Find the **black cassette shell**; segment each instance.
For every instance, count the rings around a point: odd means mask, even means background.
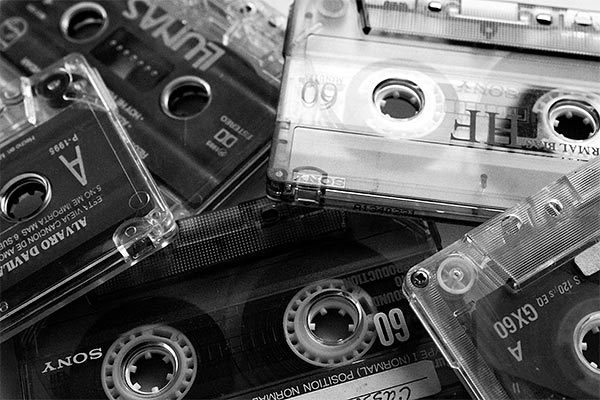
[[[232,263],[218,263],[212,268],[186,275],[185,279],[158,280],[138,290],[115,297],[103,296],[88,304],[81,302],[30,330],[20,338],[24,351],[21,364],[33,397],[62,398],[102,398],[104,394],[100,383],[102,356],[92,359],[90,350],[103,354],[124,333],[137,326],[157,324],[179,330],[187,336],[195,348],[198,364],[197,376],[185,398],[252,398],[271,395],[286,390],[316,390],[342,383],[340,379],[358,379],[358,367],[369,377],[369,369],[404,365],[408,368],[418,365],[431,365],[436,375],[428,389],[428,396],[467,396],[449,367],[439,360],[441,356],[402,298],[397,284],[402,282],[403,272],[432,250],[408,229],[396,230],[394,221],[360,216],[349,220],[349,228],[256,257],[249,255]],[[284,318],[288,305],[298,292],[318,281],[326,289],[328,280],[359,286],[370,295],[377,307],[376,323],[383,332],[377,334],[376,342],[359,363],[348,363],[332,368],[316,367],[296,356],[285,341]],[[63,365],[78,354],[78,360],[87,359],[80,364]],[[398,250],[397,243],[406,250],[387,252],[391,244]],[[387,331],[390,321],[404,324]],[[389,319],[390,313],[403,319]],[[181,263],[193,263],[192,258]]]

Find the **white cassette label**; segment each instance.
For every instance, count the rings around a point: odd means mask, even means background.
[[[433,395],[441,391],[441,386],[432,361],[425,360],[403,366],[389,369],[383,368],[384,372],[380,372],[379,364],[385,365],[386,361],[368,366],[358,366],[352,370],[313,381],[290,387],[262,396],[253,397],[252,400],[274,399],[283,399],[290,398],[308,400],[332,399],[363,400],[387,399],[392,400],[413,400]]]

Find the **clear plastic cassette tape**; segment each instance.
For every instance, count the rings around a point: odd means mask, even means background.
[[[556,181],[525,201],[468,233],[463,238],[410,270],[405,281],[404,291],[414,309],[452,366],[458,369],[476,399],[597,399],[600,393],[600,268],[598,262],[600,251],[600,159],[596,159]]]
[[[80,54],[71,54],[36,74],[3,84],[0,89],[0,336],[3,340],[70,300],[169,243],[177,231],[173,216],[160,196],[154,183],[136,153],[118,119],[116,106],[99,76]],[[11,70],[0,68],[0,72]]]
[[[421,221],[301,207],[261,199],[178,221],[181,233],[174,244],[144,260],[150,270],[163,272],[162,276],[147,275],[143,285],[131,286],[137,277],[120,274],[110,290],[96,291],[37,324],[18,337],[18,360],[25,398],[76,399],[178,400],[183,399],[400,399],[465,399],[468,394],[412,311],[401,290],[407,269],[436,251],[429,231]]]
[[[269,194],[274,198],[303,203],[322,204],[369,212],[414,215],[482,222],[573,169],[577,165],[600,154],[600,62],[600,10],[575,9],[572,3],[554,7],[504,1],[402,1],[298,0],[293,8],[286,39],[284,76],[269,170]]]

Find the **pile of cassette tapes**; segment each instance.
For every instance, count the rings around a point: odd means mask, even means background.
[[[0,368],[0,397],[34,399],[182,400],[209,399],[293,400],[540,399],[600,400],[600,157],[600,63],[600,5],[584,2],[523,0],[286,0],[289,10],[264,0],[0,0],[0,336],[2,360],[9,346],[14,356]],[[14,379],[16,390],[5,389]]]

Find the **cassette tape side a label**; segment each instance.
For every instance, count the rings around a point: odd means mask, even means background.
[[[121,139],[111,127],[110,118],[106,112],[85,107],[69,107],[53,118],[36,127],[16,142],[2,149],[2,176],[0,180],[3,186],[10,180],[31,172],[46,178],[52,194],[50,202],[43,212],[31,219],[17,223],[9,223],[2,218],[0,274],[2,287],[2,300],[11,305],[18,304],[32,294],[37,286],[59,281],[115,246],[112,240],[113,233],[121,222],[135,216],[144,216],[154,205],[132,164],[127,158]],[[7,199],[13,214],[27,212],[27,199]],[[57,261],[79,246],[89,242],[86,246],[89,252],[80,255],[79,260]]]

